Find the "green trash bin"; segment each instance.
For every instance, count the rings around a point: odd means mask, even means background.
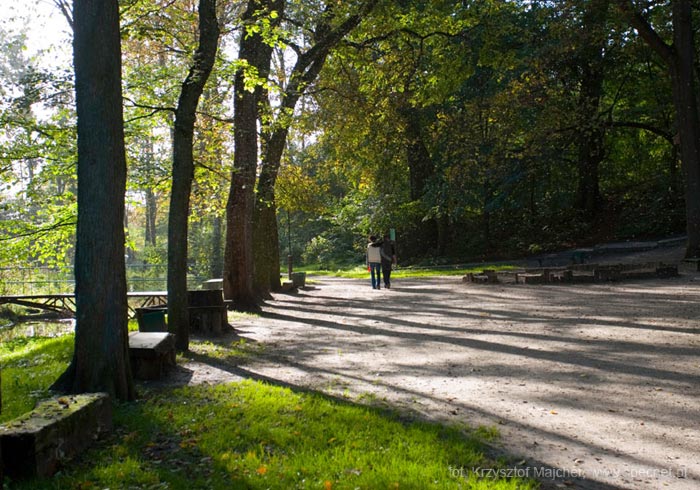
[[[165,320],[166,310],[165,308],[152,308],[145,307],[143,308],[136,308],[136,315],[140,332],[168,332],[167,325]]]

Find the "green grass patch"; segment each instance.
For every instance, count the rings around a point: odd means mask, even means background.
[[[263,353],[265,348],[263,344],[252,342],[245,339],[237,339],[239,340],[222,342],[216,341],[202,341],[192,340],[190,343],[190,355],[203,361],[212,360],[219,361],[225,363],[233,363],[234,365],[243,360],[248,360]]]
[[[224,385],[189,387],[157,392],[148,392],[143,400],[118,406],[115,413],[116,433],[84,456],[81,461],[50,480],[17,483],[16,488],[81,488],[256,489],[505,489],[537,489],[535,482],[516,479],[479,479],[465,468],[496,467],[483,454],[482,437],[477,433],[431,423],[403,420],[395,413],[337,401],[316,393],[301,393],[252,381]],[[463,469],[463,476],[456,473],[455,468]]]
[[[68,366],[73,350],[73,334],[60,337],[46,338],[22,337],[6,340],[0,343],[0,368],[2,372],[2,411],[0,415],[0,422],[4,422],[23,414],[33,409],[37,401],[49,397],[48,388]]]
[[[522,268],[512,264],[481,264],[477,266],[455,266],[451,267],[447,266],[433,267],[413,267],[397,268],[392,271],[391,278],[413,278],[437,276],[462,276],[468,273],[475,273],[483,271],[485,269],[492,269],[498,271],[516,270]],[[365,267],[361,266],[357,266],[352,268],[340,269],[334,271],[328,270],[310,268],[306,271],[308,275],[326,276],[363,279],[369,277],[369,273]]]

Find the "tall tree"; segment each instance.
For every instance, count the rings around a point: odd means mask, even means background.
[[[114,0],[74,0],[74,59],[76,90],[78,146],[78,215],[75,267],[76,326],[74,355],[68,368],[53,387],[70,392],[105,391],[120,399],[134,399],[134,389],[128,354],[128,317],[125,270],[124,202],[126,183],[126,167],[122,110],[121,81],[121,57],[118,2]]]
[[[649,46],[661,57],[667,68],[671,80],[682,167],[685,181],[686,228],[688,237],[686,258],[700,258],[700,126],[698,74],[695,64],[696,53],[695,49],[692,4],[691,0],[675,0],[671,1],[672,13],[672,43],[666,42],[646,17],[637,9],[631,0],[618,0],[617,4],[626,15],[630,23]]]
[[[276,0],[249,0],[242,18],[243,28],[240,39],[239,58],[242,62],[234,77],[234,163],[226,212],[227,221],[223,281],[225,298],[232,300],[235,309],[252,310],[257,308],[258,300],[253,288],[253,236],[254,192],[258,159],[258,106],[262,92],[261,80],[265,80],[270,67],[272,47],[266,40],[259,24],[279,17],[275,8],[284,4]]]
[[[379,0],[370,0],[362,2],[346,11],[337,4],[328,2],[321,14],[317,16],[312,34],[312,43],[305,50],[300,46],[293,46],[297,58],[281,97],[281,102],[276,119],[264,127],[260,177],[258,181],[254,215],[255,285],[258,292],[265,294],[271,290],[280,289],[279,274],[280,269],[279,242],[276,216],[277,212],[274,189],[293,114],[300,99],[317,78],[323,67],[329,54],[376,6]],[[267,100],[268,109],[272,104]]]
[[[182,86],[175,114],[173,137],[173,161],[168,233],[168,315],[169,331],[176,333],[176,348],[185,352],[189,347],[189,326],[187,296],[188,221],[190,208],[190,197],[194,175],[193,141],[197,106],[205,85],[214,65],[219,37],[219,29],[216,10],[216,0],[199,0],[199,44],[194,56],[193,63]]]

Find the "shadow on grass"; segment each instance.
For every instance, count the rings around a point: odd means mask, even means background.
[[[193,353],[192,360],[255,379],[226,384],[151,388],[141,387],[142,397],[136,402],[116,405],[114,433],[52,479],[13,483],[12,488],[153,488],[190,489],[281,489],[308,488],[331,489],[377,488],[442,489],[535,489],[538,484],[527,478],[511,478],[506,460],[494,461],[485,455],[486,444],[494,433],[409,419],[395,411],[365,406],[264,378],[215,357]],[[501,478],[489,478],[486,470],[502,471]]]

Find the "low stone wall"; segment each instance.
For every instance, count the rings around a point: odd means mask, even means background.
[[[0,452],[2,456],[2,464],[5,476],[13,478],[40,477],[48,477],[54,474],[61,465],[87,448],[99,434],[110,431],[112,427],[112,406],[109,396],[105,393],[62,396],[42,402],[32,411],[0,426]]]

